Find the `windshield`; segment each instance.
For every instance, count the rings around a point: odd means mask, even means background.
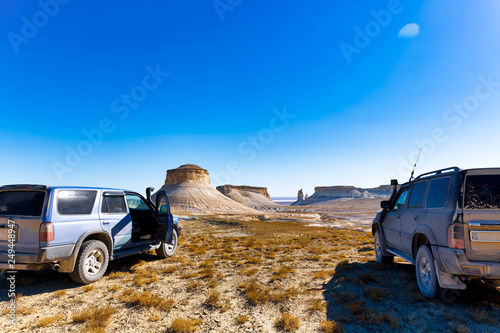
[[[38,217],[42,215],[45,196],[45,192],[41,191],[4,191],[0,193],[0,215],[6,215],[10,216],[14,215],[19,216],[29,216]]]
[[[464,205],[465,209],[500,209],[500,175],[475,175],[471,176],[467,176],[465,191],[465,200]]]

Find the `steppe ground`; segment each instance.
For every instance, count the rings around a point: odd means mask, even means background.
[[[427,301],[419,294],[414,274],[414,267],[399,260],[394,264],[381,266],[374,261],[371,233],[360,230],[317,227],[297,222],[240,221],[217,217],[204,217],[180,222],[183,228],[178,251],[174,257],[163,260],[151,253],[141,254],[111,262],[104,278],[91,285],[83,286],[73,283],[66,274],[45,271],[23,277],[18,283],[17,322],[13,327],[7,323],[6,308],[8,303],[5,278],[2,277],[0,332],[256,332],[279,332],[283,331],[318,332],[500,332],[500,292],[478,282],[470,282],[469,289],[452,300]]]

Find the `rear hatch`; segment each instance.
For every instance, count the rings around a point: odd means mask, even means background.
[[[47,189],[45,186],[31,185],[9,185],[0,187],[0,261],[5,262],[9,248],[9,229],[14,230],[14,237],[10,236],[14,241],[14,249],[16,256],[16,262],[23,262],[27,256],[35,256],[39,247],[39,234],[40,226],[43,221],[45,202],[47,199]]]
[[[472,261],[487,261],[500,262],[500,169],[479,169],[477,170],[470,170],[466,173],[464,189],[464,221],[466,254],[467,258]]]

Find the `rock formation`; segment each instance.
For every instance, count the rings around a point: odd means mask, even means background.
[[[304,198],[303,189],[300,189],[298,192],[297,201],[301,201],[305,199]]]
[[[263,187],[241,186],[227,185],[222,186],[218,186],[217,189],[221,193],[235,201],[245,205],[252,208],[265,211],[274,211],[281,207],[280,205],[272,201],[268,193],[267,188]]]
[[[196,165],[192,164],[185,164],[176,169],[167,170],[167,174],[166,178],[165,185],[168,185],[178,183],[185,181],[191,180],[208,184],[210,184],[209,175],[208,171]]]
[[[305,200],[295,202],[293,205],[308,205],[322,203],[326,201],[344,198],[389,198],[392,193],[392,187],[388,185],[383,185],[376,188],[371,188],[365,189],[352,186],[340,186],[320,187],[316,187],[314,194]]]
[[[210,184],[208,171],[198,166],[191,164],[185,164],[176,169],[168,170],[165,183],[160,190],[166,190],[170,203],[174,212],[180,213],[184,212],[205,213],[203,214],[218,213],[251,214],[262,214],[262,213],[229,198],[219,192]]]
[[[241,186],[228,185],[224,185],[222,186],[218,186],[216,189],[220,192],[225,195],[227,195],[233,191],[248,191],[257,193],[265,197],[270,200],[270,196],[269,195],[266,187]]]

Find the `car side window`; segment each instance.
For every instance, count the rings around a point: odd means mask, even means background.
[[[431,180],[430,183],[427,195],[426,208],[441,208],[445,207],[447,201],[448,193],[449,186],[451,179],[450,177],[440,178]]]
[[[412,190],[410,195],[408,207],[411,208],[416,208],[423,207],[419,204],[421,203],[420,197],[424,194],[422,190],[424,187],[425,182],[418,182],[413,185]]]
[[[408,195],[409,187],[407,187],[402,189],[401,189],[398,195],[394,205],[394,209],[403,209],[405,205]]]
[[[58,192],[57,199],[57,205],[59,214],[64,215],[87,215],[91,214],[97,194],[97,191],[87,190],[62,190]]]
[[[141,197],[137,196],[138,195],[127,194],[126,197],[127,203],[129,207],[129,209],[133,210],[137,210],[146,211],[151,209],[149,207],[146,203]]]
[[[116,196],[106,195],[103,197],[102,212],[103,213],[108,213],[112,214],[121,213],[126,213],[127,211],[124,197],[122,196]]]

